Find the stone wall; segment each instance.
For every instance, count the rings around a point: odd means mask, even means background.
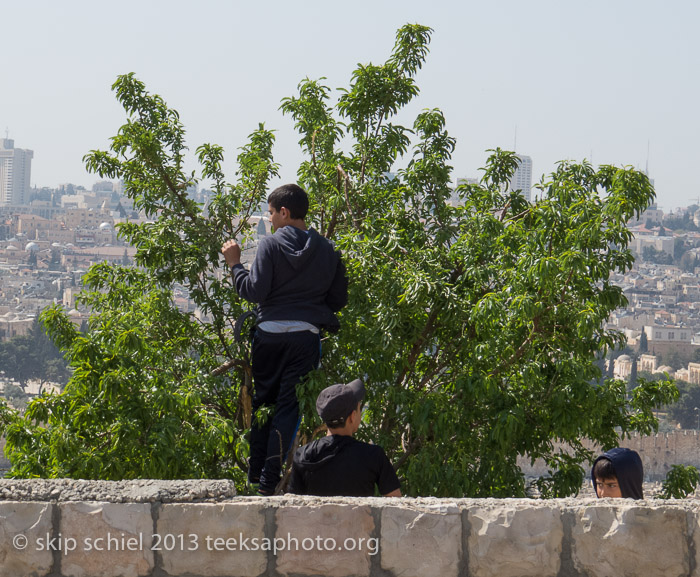
[[[620,441],[620,445],[637,451],[640,455],[644,466],[645,478],[650,481],[659,481],[665,479],[668,472],[673,464],[692,465],[700,469],[700,436],[697,430],[679,430],[669,433],[662,433],[650,436],[641,436],[635,433],[631,438]],[[542,476],[547,474],[547,469],[543,461],[537,460],[532,466],[527,458],[519,458],[518,463],[523,471],[528,476]],[[597,454],[601,452],[600,447],[584,440],[583,444]]]
[[[700,576],[697,563],[700,550],[700,510],[696,501],[650,501],[571,499],[549,501],[478,499],[419,499],[280,497],[271,498],[235,497],[230,481],[140,481],[136,482],[26,481],[0,480],[0,576],[97,577],[177,576],[188,577],[302,577],[306,576],[349,577],[417,577],[428,576],[509,577]]]

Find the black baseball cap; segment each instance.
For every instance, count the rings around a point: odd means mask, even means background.
[[[322,420],[326,423],[342,420],[349,416],[357,407],[358,403],[362,402],[365,396],[365,388],[363,383],[359,378],[347,384],[335,384],[322,390],[317,399],[316,404],[317,411]]]

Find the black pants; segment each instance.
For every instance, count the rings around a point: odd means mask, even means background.
[[[282,465],[293,441],[299,422],[299,410],[295,387],[307,373],[318,367],[320,356],[320,336],[309,331],[281,333],[269,333],[257,329],[253,340],[252,355],[252,368],[254,384],[252,407],[254,416],[251,428],[250,447],[249,478],[253,483],[259,480],[261,492],[271,494],[280,480]],[[263,424],[255,416],[256,411],[262,406],[272,406],[275,410]]]

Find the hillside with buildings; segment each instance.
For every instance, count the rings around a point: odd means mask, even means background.
[[[82,289],[82,277],[92,264],[106,261],[129,265],[133,264],[136,249],[124,243],[118,234],[119,223],[128,222],[137,224],[150,222],[145,214],[136,209],[130,199],[121,194],[119,183],[97,182],[89,190],[69,184],[53,189],[28,188],[29,175],[25,175],[20,187],[16,181],[9,184],[19,157],[23,157],[23,167],[30,171],[32,152],[0,148],[0,176],[0,344],[29,334],[40,312],[48,306],[57,303],[63,306],[76,327],[85,329],[91,312],[77,302],[76,298]],[[9,399],[12,404],[22,409],[28,399],[44,390],[58,386],[30,382],[19,387],[17,382],[8,376],[0,354],[0,395]],[[174,286],[173,300],[177,307],[206,320],[201,311],[197,310],[184,287]],[[206,207],[210,199],[210,191],[192,188],[186,192],[192,199]],[[269,221],[259,216],[252,219],[256,223],[255,237],[271,233]],[[252,260],[257,244],[252,242],[243,254],[245,262]],[[1,147],[8,147],[13,143],[5,139],[0,141]]]
[[[622,289],[628,300],[628,306],[615,312],[609,320],[609,327],[619,330],[627,336],[628,348],[625,354],[609,359],[613,366],[608,366],[609,372],[620,378],[628,379],[633,371],[633,362],[639,372],[656,373],[665,372],[676,379],[700,385],[700,234],[698,228],[700,213],[695,205],[666,216],[654,205],[629,227],[634,236],[631,246],[636,258],[633,268],[627,274],[614,276],[611,280]]]

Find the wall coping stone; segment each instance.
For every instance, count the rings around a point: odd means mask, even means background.
[[[253,504],[269,503],[271,507],[288,506],[317,506],[330,503],[377,507],[392,505],[424,512],[446,513],[453,508],[521,506],[554,506],[558,508],[569,509],[599,503],[637,505],[669,505],[696,508],[700,506],[700,499],[659,499],[649,498],[637,501],[627,500],[600,500],[594,497],[583,496],[554,499],[520,498],[458,498],[412,497],[389,498],[381,497],[333,497],[303,496],[289,494],[271,497],[237,495],[234,482],[228,479],[210,480],[191,479],[179,480],[140,479],[116,481],[69,479],[16,479],[0,478],[0,501],[62,502],[157,503],[233,502],[239,504],[249,502]]]
[[[149,503],[200,502],[228,500],[236,495],[235,483],[230,480],[128,480],[118,481],[59,479],[12,479],[2,478],[0,482],[0,501],[53,501],[60,502],[83,501],[94,501],[114,503]]]

